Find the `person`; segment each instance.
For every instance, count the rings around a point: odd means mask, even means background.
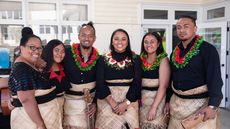
[[[142,106],[140,109],[140,123],[141,129],[157,128],[158,129],[166,129],[168,123],[166,123],[167,116],[167,112],[164,112],[165,98],[166,94],[166,90],[169,84],[170,76],[170,65],[167,57],[167,53],[164,50],[162,44],[162,39],[160,35],[156,32],[149,32],[144,35],[144,36],[142,40],[141,48],[141,52],[140,56],[142,61],[142,99],[141,97]]]
[[[176,24],[176,31],[179,38],[181,42],[176,46],[171,55],[172,81],[172,85],[171,89],[168,93],[167,102],[170,98],[170,113],[171,115],[168,128],[171,129],[183,129],[181,122],[188,117],[193,115],[201,117],[203,121],[201,124],[197,124],[193,129],[219,129],[219,117],[217,108],[218,108],[220,104],[223,97],[221,90],[223,83],[221,77],[220,66],[220,62],[219,57],[217,51],[214,46],[209,43],[205,41],[203,37],[196,34],[197,29],[196,22],[194,18],[189,16],[183,16],[179,18]]]
[[[65,47],[63,43],[60,40],[54,39],[50,41],[49,41],[47,45],[44,48],[42,52],[41,58],[46,62],[46,66],[44,70],[45,71],[46,71],[49,77],[49,85],[52,86],[56,86],[56,96],[59,104],[59,108],[61,113],[62,119],[63,117],[64,99],[64,95],[65,91],[69,89],[70,87],[69,81],[64,72],[64,68],[62,64],[65,56]]]
[[[84,129],[89,128],[89,118],[93,118],[96,111],[96,105],[94,100],[91,105],[86,105],[84,98],[84,89],[90,90],[90,94],[93,100],[94,99],[96,80],[96,66],[99,55],[98,51],[93,47],[93,43],[94,43],[96,38],[96,34],[95,29],[92,22],[82,25],[78,36],[80,43],[75,43],[70,46],[66,48],[66,55],[64,59],[64,68],[66,75],[69,79],[72,88],[66,91],[65,97],[64,112],[64,129],[77,129],[79,128]]]
[[[96,128],[101,129],[120,129],[131,128],[129,129],[139,128],[139,119],[138,112],[139,114],[138,103],[138,99],[140,99],[141,93],[141,62],[139,57],[133,52],[131,50],[130,42],[128,33],[122,29],[116,29],[112,34],[110,44],[110,52],[99,58],[98,63],[97,74],[101,76],[97,76],[96,93],[97,101],[97,105],[98,111],[97,109],[96,124]]]
[[[12,98],[13,98],[13,104],[14,108],[11,112],[11,129],[21,129],[19,128],[28,129],[62,129],[61,124],[61,117],[60,113],[58,109],[58,104],[55,98],[56,94],[55,93],[55,87],[50,87],[48,77],[44,75],[44,73],[39,70],[34,66],[39,59],[42,51],[41,41],[39,37],[27,31],[24,32],[22,32],[22,37],[20,41],[20,55],[16,59],[9,76],[9,86]]]

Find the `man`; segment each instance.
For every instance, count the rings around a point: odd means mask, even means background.
[[[189,16],[183,16],[176,22],[176,28],[177,34],[181,42],[175,48],[171,55],[172,79],[173,84],[172,85],[171,93],[173,93],[170,102],[170,112],[171,116],[169,124],[168,129],[183,129],[181,122],[184,118],[195,116],[201,118],[203,122],[196,124],[193,129],[218,129],[218,107],[220,104],[223,97],[221,90],[223,83],[221,77],[220,67],[220,63],[218,53],[214,46],[204,40],[203,37],[196,35],[197,28],[196,24],[195,19]],[[195,121],[191,121],[187,123],[191,124]]]
[[[84,96],[84,90],[85,88],[89,89],[90,93],[93,98],[95,90],[96,72],[96,63],[99,56],[98,52],[97,51],[94,47],[92,47],[94,42],[96,38],[95,33],[95,29],[93,26],[92,22],[88,22],[90,23],[84,24],[82,25],[78,36],[80,42],[79,44],[75,43],[69,48],[66,49],[66,55],[64,61],[64,67],[66,75],[70,80],[70,81],[72,88],[71,87],[69,91],[66,91],[64,109],[64,128],[67,129],[79,128],[84,129],[90,128],[89,125],[89,121],[95,112],[96,110],[96,105],[94,104],[87,106]],[[90,122],[94,123],[93,121]]]

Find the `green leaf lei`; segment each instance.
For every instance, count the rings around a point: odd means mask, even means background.
[[[168,56],[168,54],[164,52],[162,53],[157,56],[157,60],[151,64],[147,62],[147,55],[143,53],[141,53],[140,58],[141,56],[142,63],[142,67],[143,71],[148,71],[155,70],[158,66],[159,68],[160,63],[162,59]]]
[[[196,38],[196,40],[192,47],[190,49],[184,57],[180,58],[180,50],[178,46],[177,45],[173,52],[172,57],[172,62],[174,66],[178,69],[184,68],[189,62],[189,61],[191,58],[199,53],[199,49],[201,44],[203,43],[204,39],[204,38],[197,35]]]

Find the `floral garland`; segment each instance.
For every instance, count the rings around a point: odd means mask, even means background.
[[[189,62],[189,61],[191,58],[199,53],[199,49],[201,44],[203,43],[204,39],[204,38],[197,35],[196,38],[195,42],[191,48],[190,48],[189,52],[185,53],[187,54],[181,58],[180,57],[180,50],[178,46],[177,45],[173,52],[172,57],[172,62],[174,66],[178,69],[184,68]]]
[[[120,70],[125,68],[126,67],[130,66],[132,63],[131,59],[127,57],[124,59],[125,60],[119,61],[119,62],[112,58],[112,55],[110,51],[109,53],[105,54],[104,53],[104,57],[106,64],[112,68],[115,68],[116,70]]]
[[[99,54],[97,50],[94,48],[93,47],[93,51],[90,59],[86,63],[84,62],[83,61],[81,57],[80,58],[79,44],[75,43],[71,46],[72,54],[73,52],[73,57],[75,61],[76,66],[82,71],[90,71],[92,67],[96,65],[97,59],[99,58]]]
[[[162,59],[168,56],[168,54],[164,52],[162,53],[157,56],[157,60],[151,64],[147,62],[147,55],[143,53],[141,53],[140,57],[142,61],[142,67],[143,71],[148,71],[155,70],[158,66],[159,68],[160,63]]]

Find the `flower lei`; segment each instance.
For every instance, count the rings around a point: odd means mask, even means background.
[[[168,56],[168,54],[164,52],[162,53],[157,56],[157,60],[151,64],[147,62],[147,55],[143,53],[141,53],[140,57],[142,61],[142,67],[143,71],[148,71],[155,70],[158,66],[159,68],[160,63],[162,59]]]
[[[109,53],[105,54],[104,57],[106,64],[111,67],[117,69],[115,70],[120,70],[125,68],[126,67],[130,66],[132,64],[131,59],[130,60],[127,56],[124,60],[120,61],[119,62],[112,58],[112,55],[110,51]]]
[[[172,57],[172,62],[174,66],[178,69],[184,68],[189,62],[189,61],[191,58],[199,53],[199,49],[201,44],[203,43],[204,39],[204,38],[197,35],[196,38],[195,42],[188,52],[187,51],[186,55],[181,58],[180,57],[180,50],[178,46],[177,45],[173,52]]]
[[[99,57],[99,54],[98,52],[94,47],[93,50],[90,60],[85,63],[85,61],[84,63],[81,57],[80,58],[79,44],[75,43],[71,46],[72,54],[73,52],[73,57],[75,61],[76,66],[82,71],[90,71],[92,67],[96,65],[96,62]]]

